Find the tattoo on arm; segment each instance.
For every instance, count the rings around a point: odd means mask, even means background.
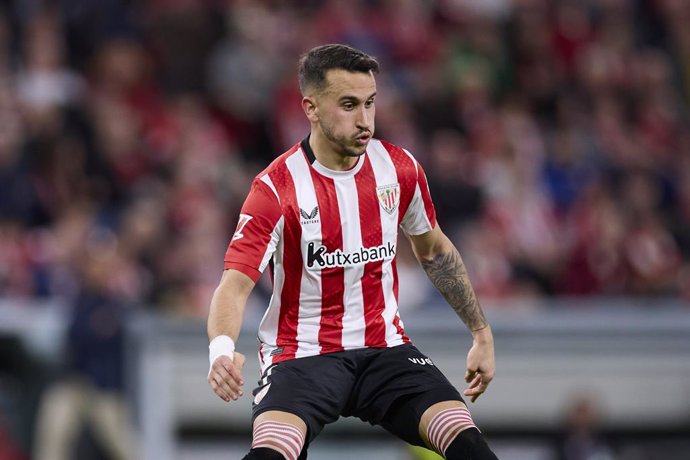
[[[470,330],[474,331],[485,328],[488,324],[469,280],[466,268],[457,250],[453,248],[452,252],[437,255],[431,260],[422,262],[422,266],[434,285]]]

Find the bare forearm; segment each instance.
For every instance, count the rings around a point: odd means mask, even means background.
[[[219,335],[225,335],[230,336],[233,340],[237,340],[240,332],[243,316],[243,308],[231,299],[226,298],[216,293],[211,303],[208,320],[207,329],[208,335],[210,340]]]
[[[229,336],[236,341],[239,335],[243,318],[244,311],[247,299],[253,287],[253,282],[246,276],[236,271],[228,270],[224,272],[223,277],[219,285],[214,292],[211,302],[207,326],[209,341],[219,335],[225,335]]]
[[[432,230],[426,233],[410,237],[414,252],[431,281],[466,325],[472,331],[473,343],[467,357],[467,370],[465,376],[468,387],[463,393],[473,402],[484,392],[495,374],[495,367],[493,333],[486,319],[472,287],[463,261],[455,246],[436,225]]]
[[[477,331],[487,327],[488,323],[486,319],[472,287],[465,266],[459,253],[453,245],[448,245],[440,252],[435,255],[420,261],[422,266],[431,281],[462,320],[471,331]]]

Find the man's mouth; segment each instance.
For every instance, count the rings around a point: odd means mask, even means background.
[[[363,145],[369,142],[372,136],[371,133],[363,133],[356,137],[356,141],[361,145]]]

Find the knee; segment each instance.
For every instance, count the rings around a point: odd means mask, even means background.
[[[471,428],[476,428],[468,409],[463,405],[453,405],[437,411],[431,418],[426,427],[426,436],[430,445],[432,446],[434,450],[442,455],[446,452],[452,440],[456,438],[458,434]]]
[[[449,460],[497,460],[497,458],[489,448],[483,436],[475,425],[467,408],[463,405],[455,405],[442,409],[434,414],[427,426],[426,434],[430,445],[439,453]]]
[[[252,446],[247,460],[298,460],[302,452],[305,442],[305,436],[303,432],[293,424],[268,420],[257,423],[254,427]]]
[[[487,444],[483,436],[478,429],[473,427],[465,430],[459,433],[446,449],[444,455],[447,460],[498,460],[496,456],[491,450]]]

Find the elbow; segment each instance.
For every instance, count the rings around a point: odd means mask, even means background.
[[[419,263],[423,266],[433,263],[436,258],[437,258],[439,254],[438,253],[434,253],[428,252],[430,253],[420,254],[416,254],[416,257]]]
[[[440,259],[451,257],[455,254],[456,250],[452,243],[445,238],[437,244],[429,247],[427,251],[416,253],[417,258],[422,265],[434,263]]]

